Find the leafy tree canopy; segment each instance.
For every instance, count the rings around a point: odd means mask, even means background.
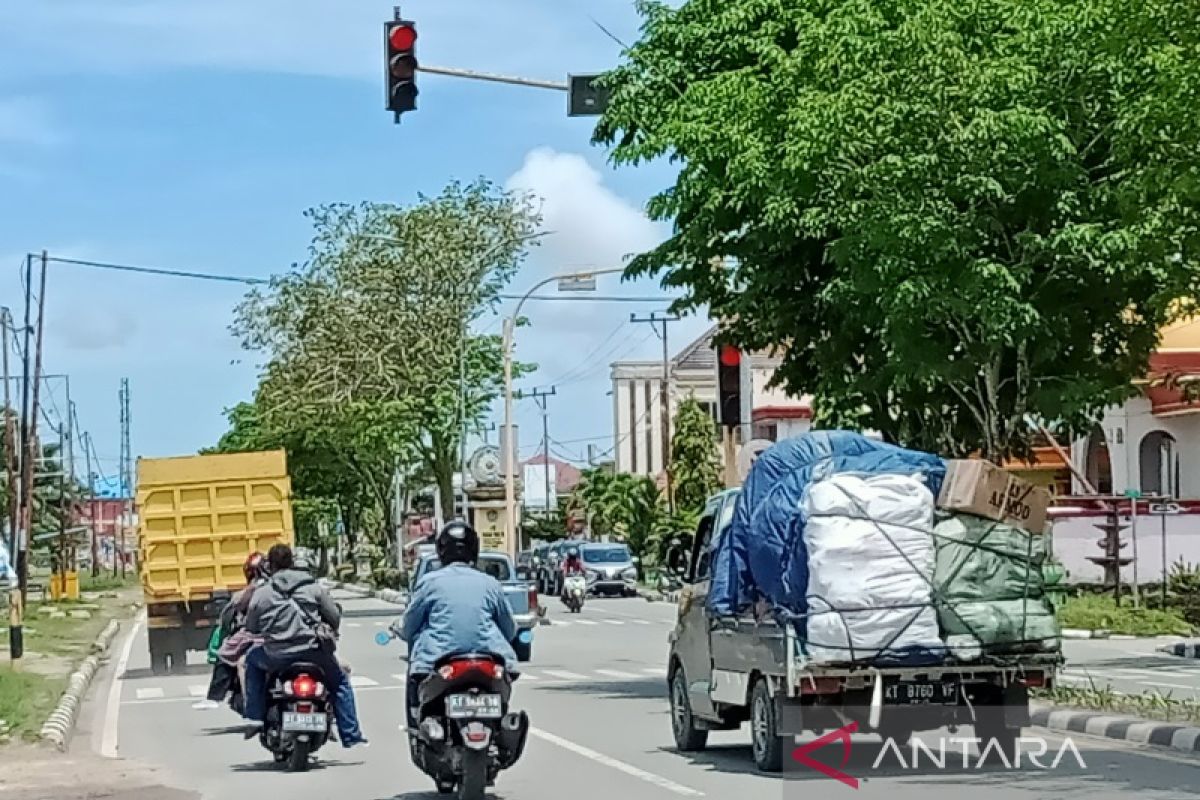
[[[665,285],[688,290],[680,309],[705,305],[727,325],[727,338],[748,347],[781,347],[783,360],[777,379],[793,394],[815,394],[821,421],[870,427],[909,444],[957,455],[977,449],[993,459],[1027,451],[1031,437],[1027,413],[1083,431],[1106,404],[1122,401],[1142,376],[1162,325],[1193,310],[1196,293],[1200,214],[1200,116],[1200,18],[1165,0],[691,0],[679,7],[641,1],[642,35],[606,80],[614,95],[594,134],[621,164],[666,157],[680,164],[679,178],[648,205],[653,218],[674,220],[673,236],[632,263],[631,275],[659,274]]]

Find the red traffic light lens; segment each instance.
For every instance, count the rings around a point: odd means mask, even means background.
[[[392,48],[396,50],[409,50],[414,46],[417,38],[417,34],[415,28],[409,25],[398,25],[391,30],[389,34],[389,41]]]
[[[720,362],[723,366],[730,367],[739,366],[742,355],[737,347],[730,345],[722,345],[720,349],[719,358]]]

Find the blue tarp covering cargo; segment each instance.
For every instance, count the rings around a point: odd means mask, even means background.
[[[841,472],[922,475],[936,498],[946,473],[942,460],[931,454],[905,449],[846,431],[817,431],[774,444],[757,458],[738,497],[731,528],[715,550],[708,607],[715,616],[733,617],[761,598],[774,606],[800,615],[807,612],[808,564],[802,537],[804,525],[800,512],[800,500],[809,482]]]

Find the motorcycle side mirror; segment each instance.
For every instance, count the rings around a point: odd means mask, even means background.
[[[385,646],[389,644],[391,640],[391,636],[387,632],[380,631],[375,634],[375,643],[380,646]]]

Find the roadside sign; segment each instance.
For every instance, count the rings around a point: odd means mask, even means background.
[[[1154,515],[1176,515],[1183,512],[1183,507],[1177,503],[1171,502],[1166,503],[1151,503],[1149,506],[1149,514]]]
[[[756,459],[760,453],[772,446],[774,442],[763,439],[754,439],[742,446],[738,455],[738,471],[741,481],[745,480]]]

